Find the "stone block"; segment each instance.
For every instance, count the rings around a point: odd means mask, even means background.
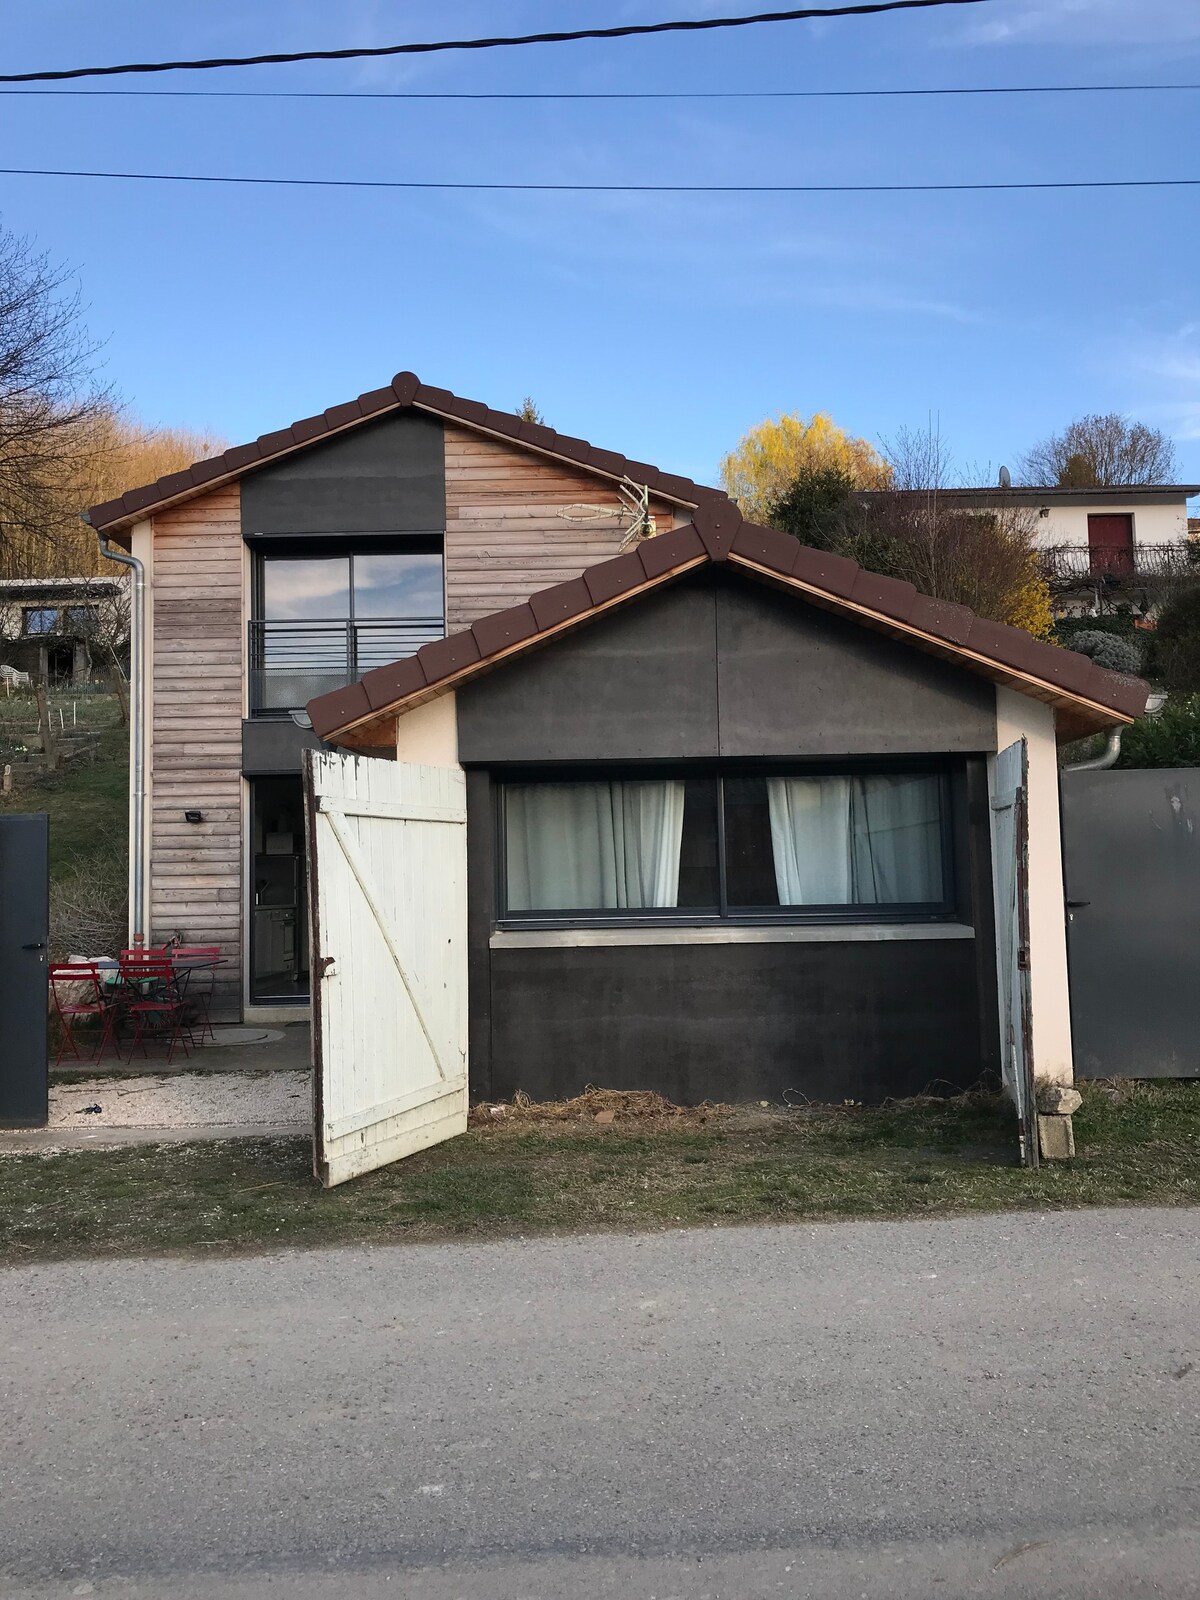
[[[1039,1085],[1036,1095],[1037,1110],[1045,1115],[1068,1116],[1079,1109],[1082,1104],[1082,1096],[1076,1088],[1051,1083]]]
[[[1047,1115],[1039,1114],[1037,1118],[1039,1149],[1042,1160],[1070,1159],[1075,1155],[1075,1146],[1072,1121],[1070,1115]]]

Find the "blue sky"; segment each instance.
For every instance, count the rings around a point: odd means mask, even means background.
[[[1200,229],[1197,190],[922,196],[584,196],[252,190],[0,176],[0,219],[76,269],[111,383],[148,421],[214,428],[235,442],[319,410],[412,368],[426,380],[505,408],[532,394],[552,426],[711,482],[721,455],[749,425],[778,410],[829,410],[842,425],[875,439],[934,417],[964,474],[985,475],[1082,411],[1122,409],[1174,436],[1184,477],[1200,482]],[[596,182],[875,182],[1200,176],[1200,93],[914,100],[495,103],[0,98],[0,165],[222,173]],[[675,90],[1200,81],[1200,4],[1195,0],[990,0],[987,4],[881,17],[373,63],[310,64],[124,81],[124,86],[412,90]],[[326,47],[751,11],[743,0],[339,0],[212,0],[201,8],[128,0],[42,0],[8,10],[2,55],[8,71],[141,59]]]

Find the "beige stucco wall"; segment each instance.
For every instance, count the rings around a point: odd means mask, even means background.
[[[996,688],[997,750],[1002,750],[1023,736],[1027,740],[1028,766],[1030,973],[1034,1070],[1037,1077],[1068,1085],[1074,1079],[1062,869],[1058,767],[1053,708],[1011,689]],[[989,783],[994,785],[994,760],[989,761]]]
[[[458,767],[456,700],[452,691],[428,701],[396,719],[396,756],[398,761],[438,767]]]
[[[1176,505],[1165,505],[1082,503],[1048,503],[1046,517],[1038,515],[1039,507],[1032,508],[1035,544],[1043,548],[1066,544],[1087,546],[1088,542],[1088,516],[1128,513],[1133,516],[1133,535],[1135,544],[1150,545],[1177,542],[1187,537],[1187,505],[1181,499]]]

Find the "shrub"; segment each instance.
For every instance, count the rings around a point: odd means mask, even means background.
[[[61,960],[73,955],[85,956],[114,954],[126,944],[128,899],[126,869],[123,859],[74,858],[66,864],[67,869],[52,880],[50,892],[50,942],[52,959]]]
[[[1200,693],[1173,701],[1169,700],[1159,713],[1139,719],[1124,731],[1121,754],[1116,765],[1122,769],[1188,767],[1200,766]]]
[[[1108,631],[1092,630],[1075,631],[1070,640],[1069,647],[1093,660],[1098,666],[1117,672],[1136,676],[1142,671],[1142,653],[1138,645],[1132,637],[1122,637]]]
[[[1153,636],[1152,671],[1170,693],[1182,696],[1192,695],[1200,691],[1200,585],[1190,585],[1177,591],[1162,607]]]

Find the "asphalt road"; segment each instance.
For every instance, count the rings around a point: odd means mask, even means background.
[[[684,1231],[663,1235],[337,1251],[237,1260],[95,1262],[11,1270],[0,1278],[0,1595],[245,1600],[261,1597],[434,1600],[753,1599],[761,1595],[892,1600],[964,1595],[1115,1600],[1200,1594],[1200,1212],[1131,1210],[938,1222]]]

